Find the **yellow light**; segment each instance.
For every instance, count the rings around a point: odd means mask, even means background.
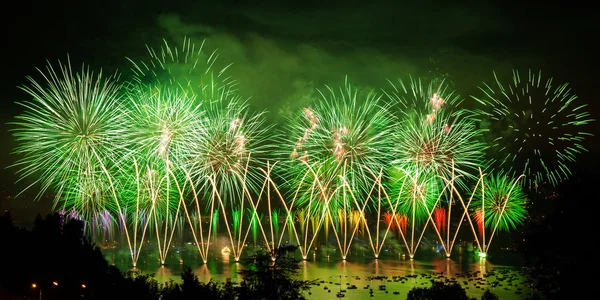
[[[30,286],[32,286],[32,288],[36,288],[38,286],[34,283]]]
[[[57,281],[53,281],[53,284],[54,286],[58,286],[58,282]]]
[[[86,285],[84,284],[81,285],[82,288],[86,288]]]

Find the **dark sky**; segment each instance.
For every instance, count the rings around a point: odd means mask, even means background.
[[[238,1],[79,1],[75,3],[48,1],[14,1],[15,7],[2,13],[3,51],[0,130],[2,134],[2,172],[4,207],[29,207],[27,211],[46,210],[48,205],[25,199],[4,199],[14,193],[14,170],[4,168],[15,160],[9,153],[14,145],[6,124],[21,111],[13,102],[27,97],[16,87],[27,83],[24,76],[36,75],[35,67],[45,67],[45,61],[65,60],[68,53],[75,67],[85,63],[96,69],[126,73],[129,66],[126,56],[136,60],[146,57],[146,44],[158,48],[162,39],[181,41],[185,35],[199,42],[206,37],[207,49],[219,49],[219,62],[224,65],[234,62],[229,73],[239,82],[240,92],[250,98],[251,106],[269,111],[268,119],[278,122],[306,98],[307,92],[324,84],[339,84],[347,74],[354,83],[382,88],[387,79],[424,74],[435,69],[450,76],[460,93],[466,97],[484,80],[491,80],[492,71],[507,72],[513,68],[542,70],[559,81],[568,82],[597,119],[599,108],[597,98],[598,72],[597,43],[599,28],[593,8],[583,1],[465,1],[454,3],[447,1],[334,1],[323,4],[318,1],[292,1],[278,4],[274,1],[243,2]],[[581,158],[586,166],[597,166],[598,145],[586,143],[591,152]],[[598,135],[598,121],[587,130]]]

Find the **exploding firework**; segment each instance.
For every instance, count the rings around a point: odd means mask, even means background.
[[[224,67],[219,70],[215,70],[218,54],[216,50],[210,53],[206,52],[204,40],[200,45],[194,44],[190,38],[184,38],[183,42],[179,47],[171,45],[164,39],[163,44],[158,50],[147,46],[149,58],[140,62],[135,62],[129,59],[133,65],[131,69],[133,73],[131,82],[134,86],[143,85],[154,87],[166,87],[173,88],[184,91],[195,96],[201,101],[212,99],[220,94],[220,90],[224,88],[231,88],[235,83],[228,77],[224,75],[226,70],[232,65],[230,64]]]
[[[128,91],[128,101],[127,109],[123,112],[125,132],[115,141],[122,145],[125,150],[147,164],[162,164],[161,168],[169,166],[182,167],[182,160],[190,150],[192,140],[198,136],[202,136],[206,121],[198,105],[195,105],[195,98],[187,93],[174,88],[150,89],[144,85]],[[130,159],[127,155],[124,159]]]
[[[437,112],[444,110],[456,110],[462,104],[462,99],[451,87],[445,80],[434,78],[430,80],[416,79],[411,77],[407,82],[399,79],[394,83],[390,81],[391,89],[384,91],[390,101],[396,104],[398,109],[403,113],[412,113],[416,112],[420,114],[427,115],[433,121]]]
[[[393,152],[396,158],[394,164],[407,167],[420,172],[440,176],[446,178],[452,178],[452,172],[464,177],[471,178],[475,170],[482,165],[484,144],[479,141],[480,133],[475,126],[475,122],[468,118],[454,118],[442,113],[438,113],[436,123],[427,123],[427,117],[420,115],[415,115],[405,118],[398,126],[394,136],[395,145]],[[457,182],[462,183],[460,176]]]
[[[119,111],[120,93],[120,85],[116,76],[103,77],[101,72],[96,74],[84,66],[79,73],[73,73],[69,60],[66,64],[59,63],[58,70],[48,64],[46,71],[38,70],[44,81],[37,81],[29,76],[30,85],[21,88],[33,99],[17,103],[25,109],[12,124],[17,126],[13,131],[18,144],[14,151],[21,158],[12,166],[18,168],[19,181],[34,177],[33,182],[26,189],[36,184],[40,186],[38,197],[50,188],[56,192],[55,206],[60,199],[65,199],[74,206],[79,206],[84,215],[92,215],[104,209],[106,188],[104,175],[102,169],[111,167],[118,154],[118,149],[112,142],[113,137],[119,135],[122,130]],[[76,205],[78,200],[90,205]],[[90,207],[90,213],[84,212]]]
[[[344,86],[338,90],[328,87],[323,91],[319,91],[320,98],[310,107],[303,108],[298,118],[292,122],[282,144],[287,145],[284,155],[290,158],[291,164],[287,171],[293,186],[298,186],[300,180],[306,181],[299,184],[309,188],[303,190],[305,196],[315,197],[321,199],[312,203],[330,203],[332,211],[337,211],[342,205],[341,201],[352,197],[339,191],[344,184],[350,187],[354,193],[365,195],[373,185],[377,175],[391,159],[390,154],[390,125],[393,120],[387,106],[380,105],[380,96],[373,92],[354,88],[346,80]],[[301,197],[300,204],[310,201]],[[321,211],[317,209],[313,212]]]
[[[437,227],[440,232],[444,231],[446,226],[447,214],[446,209],[442,207],[436,207],[433,213],[435,226]]]
[[[401,233],[405,235],[406,235],[409,220],[408,216],[404,215],[401,215],[397,214],[396,216],[395,214],[396,223],[398,227],[399,231],[403,232]]]
[[[405,169],[397,169],[392,171],[390,175],[391,179],[390,195],[392,208],[396,210],[398,214],[407,216],[416,223],[420,224],[426,221],[432,213],[442,191],[442,184],[440,179],[436,177],[431,177],[425,173],[421,173],[417,170]]]
[[[419,80],[411,80],[408,89],[402,81],[392,87],[392,92],[386,94],[392,101],[398,103],[403,114],[398,124],[395,128],[393,137],[394,141],[393,154],[395,158],[394,163],[402,168],[409,168],[419,172],[449,178],[453,177],[452,171],[459,175],[459,184],[463,181],[464,177],[473,178],[478,168],[482,166],[485,145],[481,142],[482,131],[476,128],[476,120],[472,118],[472,113],[466,110],[456,108],[461,102],[459,97],[442,81],[432,81],[428,84],[424,84]]]
[[[266,162],[269,157],[270,147],[266,142],[270,126],[264,126],[264,113],[251,113],[246,102],[241,100],[237,94],[223,89],[221,95],[217,101],[210,103],[206,111],[207,121],[202,134],[197,135],[189,141],[190,151],[185,155],[186,167],[191,177],[202,183],[208,193],[213,193],[213,186],[221,196],[233,201],[235,195],[241,196],[250,192],[257,193],[260,188],[262,173],[259,169],[266,167]]]
[[[522,224],[527,216],[526,203],[526,197],[521,185],[517,184],[518,179],[513,179],[502,174],[489,175],[484,178],[483,187],[483,192],[481,187],[476,188],[471,207],[474,211],[474,218],[480,226],[493,229],[497,226],[498,230],[503,231],[508,231],[516,228],[516,226]]]
[[[484,121],[482,126],[489,130],[490,155],[495,161],[495,166],[513,176],[526,175],[528,186],[536,188],[540,184],[549,183],[554,186],[571,175],[570,167],[574,162],[577,155],[585,150],[582,143],[589,134],[584,132],[583,125],[593,121],[586,109],[586,104],[577,103],[578,97],[571,90],[568,83],[558,84],[551,78],[544,79],[541,71],[537,72],[530,71],[524,75],[515,70],[512,74],[512,81],[505,86],[494,72],[495,81],[491,84],[484,83],[480,89],[483,94],[480,98],[473,96],[483,107],[480,112]]]
[[[111,212],[117,211],[114,201],[109,193],[111,190],[110,183],[102,171],[96,169],[96,174],[88,175],[87,173],[80,176],[71,176],[63,183],[64,187],[64,193],[57,206],[60,206],[61,210],[71,214],[77,215],[78,220],[86,222],[85,229],[94,231],[99,223],[93,221],[99,218],[108,222],[106,214],[107,210]],[[105,222],[104,225],[109,226]]]

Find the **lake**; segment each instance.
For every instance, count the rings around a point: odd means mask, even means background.
[[[323,252],[318,251],[301,262],[299,278],[310,280],[314,279],[319,280],[319,284],[311,289],[308,299],[333,299],[340,290],[345,290],[345,299],[361,299],[373,297],[379,299],[406,299],[408,291],[415,287],[429,287],[432,280],[456,281],[466,289],[468,296],[480,299],[485,290],[489,289],[502,299],[524,299],[531,291],[522,272],[522,258],[518,254],[500,249],[492,250],[486,258],[479,258],[470,248],[463,245],[455,248],[450,258],[446,258],[433,247],[421,247],[413,260],[403,255],[383,252],[377,260],[367,251],[353,251],[344,262],[335,247],[328,248],[329,257]],[[165,282],[170,280],[179,281],[184,266],[189,266],[202,282],[213,280],[222,282],[230,278],[234,283],[240,281],[242,277],[236,273],[245,267],[245,257],[249,257],[253,247],[249,246],[239,263],[234,261],[232,253],[223,253],[217,249],[212,250],[206,265],[194,249],[187,244],[177,247],[172,247],[165,265],[160,265],[157,251],[150,246],[146,247],[137,265],[137,270],[144,273],[153,273],[159,282]],[[133,269],[126,249],[105,249],[104,253],[109,261],[124,271]],[[299,250],[296,257],[301,258]]]

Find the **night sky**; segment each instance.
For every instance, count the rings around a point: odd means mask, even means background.
[[[482,81],[492,80],[492,71],[509,73],[512,68],[541,70],[559,82],[569,82],[582,103],[588,103],[592,118],[598,119],[599,107],[597,93],[599,64],[597,54],[599,27],[592,5],[582,1],[532,1],[528,3],[514,1],[465,1],[455,4],[444,1],[350,1],[321,3],[317,1],[295,1],[284,4],[268,1],[248,3],[240,1],[127,1],[83,1],[56,4],[51,1],[14,1],[12,10],[5,9],[2,17],[3,51],[0,128],[2,143],[2,190],[0,208],[17,212],[17,218],[29,218],[50,208],[49,201],[32,202],[31,198],[10,199],[23,185],[14,186],[14,170],[5,168],[15,161],[10,154],[14,143],[7,124],[21,109],[13,103],[28,96],[16,87],[27,83],[25,76],[36,75],[35,67],[44,68],[47,62],[65,61],[68,53],[76,70],[84,63],[96,70],[120,71],[126,79],[130,64],[125,57],[138,61],[147,57],[146,45],[159,47],[163,38],[176,45],[186,36],[199,43],[205,37],[207,50],[218,49],[220,66],[235,63],[227,71],[239,84],[240,94],[249,98],[252,109],[267,110],[269,122],[281,122],[307,100],[309,92],[326,84],[339,85],[347,74],[352,83],[378,88],[386,86],[386,79],[405,78],[409,75],[421,76],[432,72],[445,75],[452,80],[461,95],[468,97]],[[577,168],[584,168],[596,175],[598,148],[592,137],[584,143],[590,152],[581,156]],[[599,136],[598,121],[585,129]]]

